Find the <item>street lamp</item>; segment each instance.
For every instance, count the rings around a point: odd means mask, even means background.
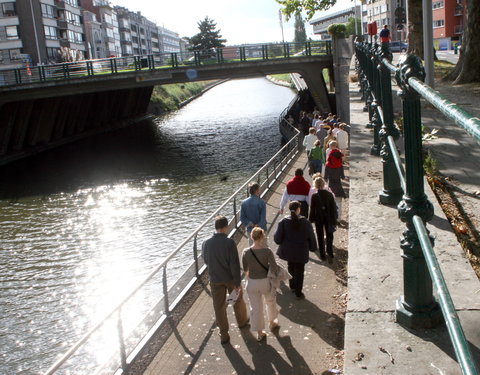
[[[282,12],[280,8],[279,11],[279,19],[282,35],[282,43],[285,43],[284,36],[283,23]]]

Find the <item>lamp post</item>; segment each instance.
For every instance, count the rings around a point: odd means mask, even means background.
[[[282,37],[282,43],[285,43],[284,36],[283,23],[282,12],[280,8],[279,10],[279,20],[281,29]]]

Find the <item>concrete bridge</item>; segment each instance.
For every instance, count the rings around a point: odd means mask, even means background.
[[[329,42],[310,42],[301,45],[287,44],[255,45],[219,49],[205,59],[201,53],[151,55],[144,57],[138,56],[42,66],[0,72],[0,118],[0,164],[4,164],[19,158],[93,134],[128,125],[145,115],[154,85],[221,79],[249,78],[279,73],[299,73],[306,82],[317,106],[326,112],[335,111],[336,101],[325,84],[323,70],[327,70],[331,82],[341,74],[334,74],[334,56]]]

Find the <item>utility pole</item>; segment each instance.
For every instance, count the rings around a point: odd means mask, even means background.
[[[432,0],[422,0],[423,20],[423,33],[424,59],[424,63],[426,75],[425,83],[434,89],[434,67],[433,58],[434,60],[433,51],[433,29],[432,6]]]

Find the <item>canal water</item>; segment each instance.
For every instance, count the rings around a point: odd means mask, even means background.
[[[45,370],[84,333],[169,253],[217,207],[278,150],[281,144],[277,121],[278,116],[295,95],[290,89],[273,85],[263,78],[229,81],[214,88],[179,111],[114,132],[83,140],[1,168],[0,175],[0,374],[38,374]]]

